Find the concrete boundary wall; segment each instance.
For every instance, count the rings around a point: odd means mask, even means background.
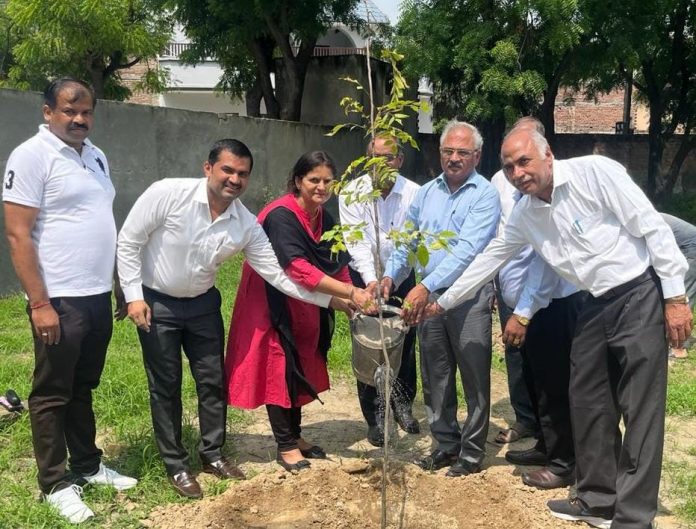
[[[301,154],[309,150],[327,150],[334,158],[341,172],[350,161],[364,152],[364,143],[360,132],[341,133],[338,137],[325,137],[330,127],[290,122],[195,112],[100,100],[95,110],[95,123],[90,139],[106,153],[117,193],[114,208],[117,225],[121,225],[136,198],[154,181],[167,177],[203,177],[202,165],[213,142],[224,137],[237,138],[248,145],[254,157],[254,165],[249,187],[242,200],[253,212],[285,189],[285,180],[293,164]],[[0,166],[3,172],[10,153],[20,143],[34,134],[43,120],[41,111],[42,97],[39,93],[0,89]],[[19,285],[11,265],[4,229],[4,215],[0,215],[0,296],[19,291]]]

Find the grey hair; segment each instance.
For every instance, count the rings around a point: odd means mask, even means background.
[[[544,135],[543,135],[537,130],[527,130],[521,131],[518,129],[513,128],[511,131],[506,134],[503,140],[503,144],[507,141],[509,137],[513,135],[518,133],[523,132],[527,133],[537,149],[539,155],[543,158],[545,158],[547,150],[550,150],[550,147]],[[500,157],[502,162],[502,147]]]
[[[483,144],[483,139],[478,129],[472,124],[454,119],[448,122],[443,129],[440,139],[440,146],[442,146],[447,135],[455,129],[462,128],[469,130],[473,137],[475,149],[480,150]]]
[[[513,125],[510,130],[511,131],[515,129],[523,126],[529,124],[533,125],[536,130],[542,135],[545,135],[545,128],[542,122],[538,119],[532,116],[524,116],[517,120]]]

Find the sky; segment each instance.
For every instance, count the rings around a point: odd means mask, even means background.
[[[392,25],[396,24],[398,20],[398,16],[400,0],[372,0],[377,6],[391,21]]]

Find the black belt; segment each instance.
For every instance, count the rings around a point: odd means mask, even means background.
[[[216,288],[214,286],[209,289],[205,292],[201,294],[195,296],[189,297],[177,297],[169,295],[148,287],[142,284],[142,289],[144,293],[148,293],[150,295],[164,299],[169,299],[175,301],[184,302],[193,300],[199,298],[208,294]]]
[[[596,299],[603,300],[610,300],[622,295],[633,289],[635,287],[654,278],[655,274],[652,267],[648,267],[642,274],[627,282],[610,289],[602,295],[596,296],[592,296]]]

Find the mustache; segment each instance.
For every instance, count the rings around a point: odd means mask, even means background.
[[[69,130],[74,130],[79,129],[84,130],[88,130],[88,128],[86,125],[80,124],[72,124],[69,126]]]

